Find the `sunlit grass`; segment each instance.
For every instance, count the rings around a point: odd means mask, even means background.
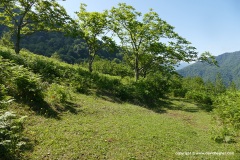
[[[31,159],[187,159],[236,159],[238,147],[240,147],[238,143],[230,144],[219,144],[211,140],[211,115],[205,111],[189,112],[182,110],[166,110],[166,113],[156,113],[150,110],[129,104],[120,104],[109,102],[93,96],[77,95],[76,100],[80,106],[75,109],[79,112],[75,114],[67,112],[61,114],[60,119],[46,118],[32,114],[29,117],[26,126],[25,132],[35,143],[34,151],[24,153]],[[184,154],[187,152],[203,153],[212,152],[234,152],[236,156],[228,155],[177,155],[179,151]],[[182,102],[185,107],[193,107],[191,103]],[[173,106],[178,104],[173,100]]]

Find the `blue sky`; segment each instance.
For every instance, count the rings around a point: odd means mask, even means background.
[[[61,2],[59,1],[60,4],[64,6],[68,13],[73,17],[75,16],[74,12],[79,10],[80,3],[84,3],[87,4],[87,11],[98,11],[100,12],[107,9],[111,9],[114,5],[116,7],[118,3],[122,2],[132,6],[138,11],[142,12],[143,14],[149,11],[150,8],[154,9],[155,13],[156,11],[162,19],[165,20],[171,25],[175,27],[175,31],[181,36],[185,38],[192,43],[193,46],[196,47],[198,52],[201,53],[205,51],[209,51],[214,55],[218,55],[227,52],[232,52],[240,50],[240,0],[143,0],[139,1],[135,0],[68,0]]]

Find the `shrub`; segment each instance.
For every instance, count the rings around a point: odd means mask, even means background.
[[[1,77],[0,84],[2,84],[1,88],[1,92],[5,92],[5,95],[8,91],[8,94],[22,100],[27,101],[39,101],[43,100],[43,96],[42,91],[40,76],[35,74],[34,74],[27,69],[22,66],[17,65],[7,60],[0,58],[0,65],[1,63],[0,70],[0,75]],[[4,84],[4,89],[3,87]]]
[[[179,89],[175,88],[177,89],[172,89],[173,96],[175,97],[179,97],[184,98],[186,96],[187,90],[188,89],[180,88]]]
[[[47,90],[45,94],[46,94],[46,98],[47,96],[49,101],[52,105],[63,104],[70,100],[71,99],[71,95],[69,91],[70,90],[65,87],[60,85],[59,85],[55,83],[51,84],[50,86]]]
[[[114,59],[113,61],[102,59],[99,60],[95,62],[94,62],[93,66],[93,70],[96,71],[97,71],[101,73],[107,74],[115,76],[119,76],[124,77],[129,76],[133,77],[134,75],[134,73],[132,69],[125,64],[123,63],[117,63]]]
[[[11,38],[12,38],[12,36],[11,32],[5,32],[7,31],[3,32],[2,36],[0,40],[0,45],[2,45],[10,48],[14,48],[14,45]]]
[[[33,101],[42,101],[44,97],[43,92],[42,94],[42,89],[40,76],[37,75],[30,72],[25,68],[22,68],[21,66],[17,66],[11,69],[13,69],[13,76],[11,80],[12,82],[12,93],[18,98],[22,100],[30,102]]]
[[[15,159],[19,158],[21,150],[26,143],[23,141],[23,137],[22,133],[23,129],[23,122],[26,117],[26,116],[21,117],[19,118],[14,114],[10,112],[5,112],[4,114],[0,116],[0,157],[2,157],[4,159]]]
[[[0,101],[4,99],[4,98],[7,94],[7,93],[5,85],[1,84],[0,85]]]
[[[240,93],[238,92],[233,92],[229,91],[217,97],[214,102],[214,117],[216,121],[223,129],[219,134],[222,136],[219,136],[223,139],[227,136],[231,136],[235,135],[236,136],[240,129]],[[237,133],[233,134],[233,131]],[[224,134],[222,133],[223,131],[224,133]]]
[[[201,91],[191,90],[193,91],[188,91],[185,96],[187,99],[191,99],[195,101],[196,102],[208,105],[212,105],[212,101],[211,97],[204,92],[205,91]]]
[[[115,87],[115,96],[119,98],[120,98],[120,100],[124,101],[128,101],[126,100],[130,101],[134,99],[135,97],[134,92],[135,88],[133,84],[129,83],[131,84],[119,85]]]

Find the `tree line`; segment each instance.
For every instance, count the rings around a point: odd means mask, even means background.
[[[88,68],[91,73],[93,71],[92,66],[96,55],[98,55],[100,50],[104,47],[109,52],[113,51],[118,46],[120,46],[119,52],[123,55],[125,63],[134,70],[134,75],[136,82],[141,77],[147,77],[149,74],[159,70],[172,70],[173,66],[177,64],[181,61],[185,61],[187,62],[201,60],[207,61],[209,58],[213,58],[209,52],[205,52],[199,57],[195,47],[191,46],[191,43],[176,33],[173,26],[169,25],[166,21],[162,20],[157,13],[150,9],[149,12],[143,15],[132,6],[120,2],[117,7],[112,7],[112,9],[101,12],[87,12],[85,3],[80,5],[80,10],[76,14],[78,18],[74,20],[67,14],[65,9],[54,0],[1,0],[0,8],[2,11],[0,15],[1,23],[7,25],[13,37],[15,52],[18,54],[21,48],[20,43],[23,38],[38,31],[60,31],[69,36],[74,37],[81,37],[85,42],[88,55]],[[168,39],[167,43],[162,42],[163,39]],[[117,38],[120,44],[116,44]]]

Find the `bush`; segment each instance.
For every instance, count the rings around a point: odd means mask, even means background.
[[[13,94],[18,98],[25,101],[30,102],[34,101],[36,102],[43,101],[44,97],[43,93],[42,92],[42,88],[41,83],[40,76],[37,75],[30,72],[25,68],[22,68],[21,66],[17,66],[13,68],[13,76],[11,80],[12,82],[12,94]]]
[[[129,76],[133,77],[134,75],[134,73],[132,69],[125,64],[123,63],[117,63],[117,62],[113,60],[113,61],[102,59],[99,60],[94,62],[93,65],[93,70],[104,74],[110,74],[108,75],[119,76],[124,77]]]
[[[26,117],[26,116],[21,117],[19,118],[14,114],[10,112],[5,112],[4,114],[0,116],[0,157],[4,159],[18,159],[20,155],[21,150],[26,143],[23,141],[23,137],[22,133],[23,129],[23,122]]]
[[[1,77],[0,84],[2,84],[1,88],[1,92],[6,92],[3,94],[8,94],[22,100],[30,102],[31,101],[39,101],[43,100],[43,96],[42,91],[40,76],[34,74],[27,69],[22,66],[17,65],[7,60],[0,58],[0,65],[1,63],[0,70],[0,75]],[[4,89],[3,87],[4,84]]]
[[[181,88],[177,89],[173,89],[172,92],[174,97],[181,97],[182,98],[186,97],[187,89]]]
[[[219,133],[219,134],[224,136],[219,136],[222,137],[224,140],[224,137],[228,136],[232,136],[235,135],[236,137],[239,132],[240,128],[240,93],[238,92],[233,92],[229,91],[217,97],[215,101],[214,102],[214,117],[219,127],[219,125],[222,126],[224,133],[225,134]],[[233,131],[237,133],[233,134]]]
[[[7,94],[7,93],[5,85],[1,84],[0,85],[0,101],[4,99],[4,98]]]
[[[70,100],[71,99],[71,95],[69,91],[70,90],[65,87],[60,85],[59,85],[55,83],[51,84],[50,86],[47,90],[45,94],[46,94],[46,98],[47,96],[49,101],[52,105],[63,104]]]
[[[203,91],[198,91],[194,90],[192,91],[188,91],[185,96],[187,99],[191,99],[195,101],[196,102],[208,105],[212,105],[212,100],[210,96],[208,95]]]
[[[120,85],[119,85],[115,87],[115,96],[119,98],[120,100],[125,101],[133,101],[133,100],[135,97],[134,92],[135,88],[133,84],[128,84],[122,85],[124,84]]]
[[[12,36],[11,32],[3,32],[2,36],[0,40],[0,45],[2,45],[10,48],[14,48],[14,45],[11,38],[12,38]]]
[[[135,85],[135,89],[134,96],[141,102],[145,104],[151,104],[151,105],[155,103],[156,102],[158,102],[159,98],[162,98],[167,91],[166,84],[166,82],[162,81],[156,77],[155,78],[151,77],[152,78],[141,79],[134,84]]]

